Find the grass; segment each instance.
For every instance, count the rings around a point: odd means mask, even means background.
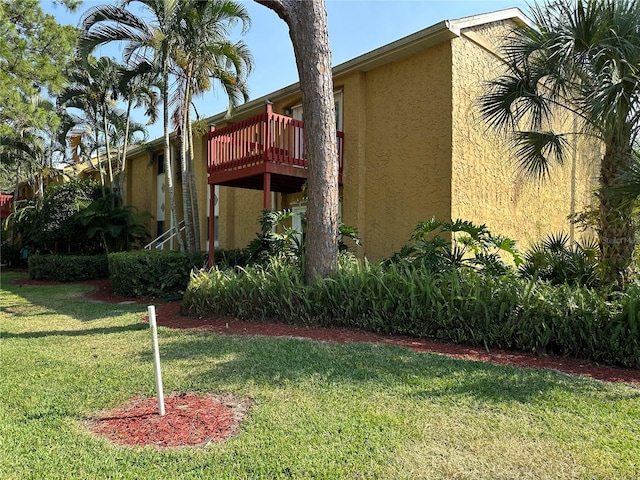
[[[230,392],[255,402],[237,437],[206,448],[158,452],[152,448],[119,448],[87,432],[85,422],[100,412],[123,404],[134,395],[155,395],[149,332],[139,321],[146,307],[87,303],[80,298],[87,287],[79,285],[35,287],[11,285],[12,274],[2,273],[0,308],[0,478],[5,479],[174,479],[378,478],[387,479],[632,479],[640,477],[640,389],[547,371],[498,366],[409,351],[404,348],[363,343],[331,344],[301,339],[227,336],[159,328],[164,391]]]

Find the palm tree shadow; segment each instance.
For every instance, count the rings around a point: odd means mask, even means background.
[[[148,329],[147,325],[143,323],[136,323],[128,325],[88,329],[70,330],[59,330],[37,331],[16,333],[3,331],[0,331],[0,339],[8,339],[15,338],[30,339],[57,336],[66,336],[73,337],[82,336],[101,335],[119,333],[130,331],[138,331]]]
[[[107,318],[126,313],[142,313],[146,307],[142,304],[126,302],[116,304],[112,303],[91,301],[86,298],[87,293],[92,291],[92,286],[75,283],[69,283],[67,288],[61,288],[60,284],[34,286],[12,283],[7,285],[3,285],[3,289],[24,299],[25,303],[17,301],[13,304],[3,305],[0,310],[18,318],[32,318],[52,314],[66,315],[82,322],[88,322]]]
[[[348,344],[335,344],[295,338],[257,338],[251,339],[198,332],[191,332],[162,343],[161,356],[164,362],[198,361],[202,365],[210,364],[209,368],[199,368],[198,373],[188,374],[187,383],[207,386],[219,378],[240,385],[251,383],[279,387],[313,380],[331,385],[342,384],[351,386],[375,383],[377,387],[419,400],[427,398],[441,398],[472,397],[481,402],[494,403],[514,402],[525,403],[536,401],[546,393],[559,389],[579,395],[606,388],[603,384],[588,378],[572,376],[552,371],[497,365],[468,360],[454,359],[438,354],[413,352],[403,347],[366,343]]]

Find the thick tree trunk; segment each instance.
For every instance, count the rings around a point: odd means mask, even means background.
[[[307,234],[305,240],[305,283],[310,284],[318,277],[327,277],[336,269],[338,248],[338,160],[331,60],[325,4],[323,0],[256,0],[274,11],[289,25],[301,86],[303,108],[305,119],[305,148],[308,165],[308,179]]]
[[[606,284],[623,286],[627,281],[635,244],[634,236],[635,230],[632,219],[633,204],[624,196],[613,190],[618,186],[619,176],[630,164],[632,160],[630,142],[625,139],[612,139],[606,147],[600,170],[600,189],[599,193],[600,207],[598,236],[601,255],[602,281]]]

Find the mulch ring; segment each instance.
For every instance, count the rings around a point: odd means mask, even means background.
[[[173,393],[164,397],[165,413],[162,417],[159,413],[157,398],[133,398],[124,407],[112,410],[89,422],[88,429],[94,433],[105,437],[117,445],[126,446],[152,446],[158,449],[172,449],[184,447],[203,447],[213,443],[218,443],[236,434],[240,423],[246,416],[251,404],[249,398],[238,399],[230,394],[212,395],[213,394],[199,395],[193,392]]]

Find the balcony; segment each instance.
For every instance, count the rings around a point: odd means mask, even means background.
[[[207,168],[209,184],[290,193],[299,192],[307,177],[307,163],[304,146],[304,125],[302,121],[286,116],[274,113],[271,104],[267,104],[265,112],[248,119],[217,129],[212,127],[208,137],[208,161]],[[337,132],[339,167],[339,183],[342,184],[343,160],[343,132]]]
[[[0,220],[2,220],[9,216],[11,212],[13,201],[13,195],[0,194]]]

